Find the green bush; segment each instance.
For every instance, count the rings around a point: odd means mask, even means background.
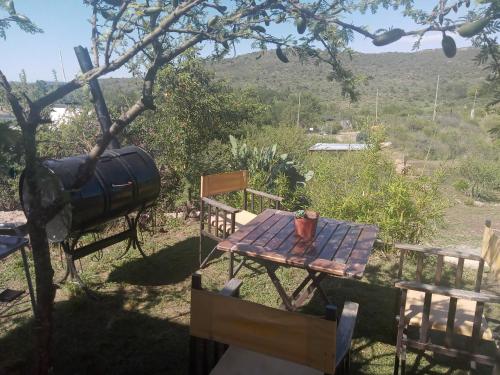
[[[497,161],[486,160],[482,157],[470,156],[461,161],[458,167],[459,174],[465,181],[468,185],[467,194],[473,198],[479,198],[492,199],[493,191],[500,188],[500,167]]]
[[[311,178],[312,172],[302,173],[300,164],[287,154],[278,154],[277,144],[267,147],[258,148],[256,147],[251,148],[244,141],[240,142],[234,137],[230,136],[232,157],[231,164],[233,170],[249,170],[249,185],[256,189],[277,195],[284,198],[283,209],[293,210],[305,206],[309,203],[307,197],[305,186],[306,182]]]
[[[315,175],[308,185],[312,208],[320,212],[323,216],[358,222],[373,223],[378,225],[381,231],[380,236],[385,241],[402,241],[415,243],[432,234],[442,220],[445,206],[438,190],[438,176],[430,177],[415,177],[409,178],[395,173],[394,164],[374,147],[365,151],[344,153],[340,155],[315,154],[310,160]]]
[[[453,186],[457,191],[465,193],[466,192],[470,189],[469,183],[465,180],[463,179],[459,179],[453,183]]]

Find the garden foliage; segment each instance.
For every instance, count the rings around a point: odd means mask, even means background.
[[[380,237],[387,242],[400,241],[416,243],[433,233],[442,220],[445,206],[443,198],[439,192],[439,176],[414,176],[410,177],[396,174],[393,162],[374,146],[365,151],[344,153],[336,155],[326,154],[315,154],[310,161],[310,165],[316,174],[308,186],[312,207],[323,216],[358,222],[377,224],[381,229]]]

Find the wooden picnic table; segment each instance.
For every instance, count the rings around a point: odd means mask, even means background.
[[[314,240],[307,242],[295,235],[294,222],[294,213],[272,209],[267,209],[217,245],[217,250],[230,253],[230,277],[232,277],[232,261],[234,254],[239,254],[247,259],[251,259],[265,266],[268,274],[284,302],[284,306],[289,310],[294,310],[302,305],[315,290],[319,291],[322,298],[329,304],[328,298],[320,286],[321,280],[328,275],[352,278],[361,278],[363,274],[378,233],[378,228],[374,225],[352,223],[348,222],[325,218],[319,219]],[[290,266],[308,270],[308,275],[290,297],[286,293],[275,273],[276,269],[281,266]]]

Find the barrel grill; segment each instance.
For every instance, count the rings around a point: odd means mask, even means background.
[[[71,187],[80,167],[85,161],[86,155],[81,155],[55,160],[45,160],[40,174],[44,181],[42,195],[44,201],[49,202],[66,193],[70,193],[70,203],[55,217],[47,224],[47,234],[50,241],[59,242],[66,240],[70,235],[96,229],[104,223],[118,217],[125,216],[134,211],[151,206],[159,195],[160,187],[160,177],[159,172],[152,157],[141,148],[134,146],[122,147],[124,148],[105,151],[98,161],[94,175],[81,189],[71,191]],[[29,198],[23,172],[20,182],[20,196],[23,207],[27,216],[29,211]]]

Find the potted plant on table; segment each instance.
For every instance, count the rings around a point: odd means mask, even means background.
[[[294,222],[295,226],[295,231],[296,235],[300,237],[305,241],[312,241],[315,236],[317,224],[319,218],[319,214],[317,212],[309,210],[301,210],[303,209],[295,211],[295,218]]]

